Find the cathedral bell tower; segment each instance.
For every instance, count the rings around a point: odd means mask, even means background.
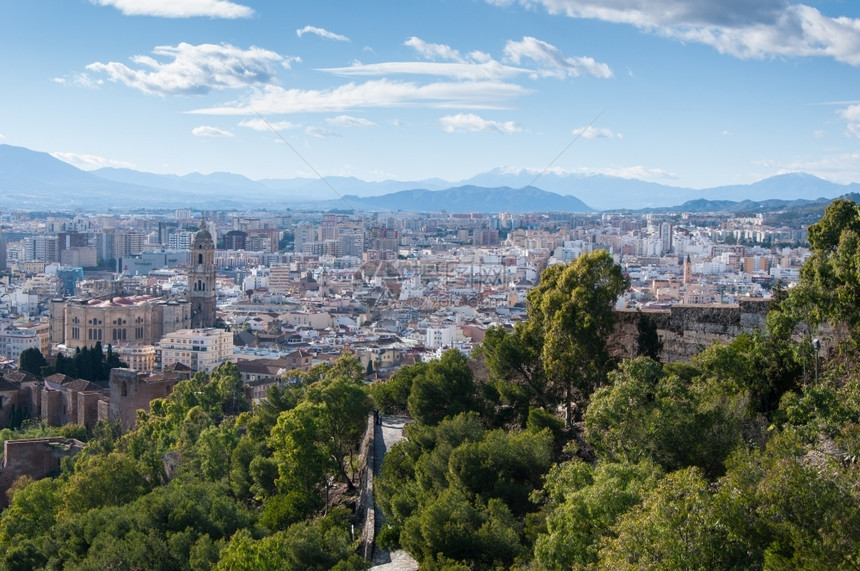
[[[188,296],[191,303],[191,327],[195,329],[213,327],[216,319],[216,303],[217,293],[216,289],[214,256],[215,246],[212,236],[206,228],[205,220],[201,220],[200,229],[196,234],[191,246],[191,254],[190,267],[188,275]]]

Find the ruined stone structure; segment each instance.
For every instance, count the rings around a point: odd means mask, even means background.
[[[62,426],[68,424],[75,424],[86,427],[88,431],[92,430],[100,418],[99,413],[99,402],[106,400],[102,388],[92,382],[82,379],[75,379],[59,373],[45,378],[41,391],[41,408],[40,413],[42,421],[51,426]]]
[[[3,462],[0,466],[0,509],[5,508],[8,504],[7,492],[17,478],[25,475],[35,479],[40,479],[59,472],[62,459],[76,454],[84,447],[84,443],[77,440],[55,437],[47,438],[8,440],[4,442]]]
[[[738,305],[677,305],[667,309],[655,310],[619,310],[615,330],[609,340],[609,345],[614,355],[623,358],[635,358],[637,351],[638,322],[644,316],[654,320],[663,348],[660,358],[662,362],[686,361],[696,354],[717,342],[728,342],[743,332],[750,333],[755,330],[764,328],[769,299],[741,300]]]
[[[149,377],[145,377],[130,369],[116,368],[111,370],[110,379],[110,396],[108,416],[111,422],[120,422],[124,432],[134,428],[136,423],[138,410],[150,411],[150,402],[157,398],[164,398],[170,394],[178,381],[189,378],[188,373],[177,373],[169,375],[156,375]]]

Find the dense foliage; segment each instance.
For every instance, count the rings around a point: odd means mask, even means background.
[[[125,434],[109,424],[99,424],[84,451],[64,463],[61,475],[36,482],[21,478],[10,491],[11,504],[0,514],[0,568],[7,569],[361,569],[367,566],[355,553],[356,546],[350,532],[352,467],[371,407],[357,360],[346,356],[333,365],[317,366],[298,384],[273,387],[266,401],[252,409],[246,402],[238,369],[229,362],[209,374],[199,373],[189,380],[178,383],[170,397],[153,401],[150,413],[140,413],[136,428]],[[347,492],[336,499],[335,492]]]
[[[614,362],[608,355],[605,338],[612,323],[611,303],[626,284],[606,253],[589,254],[567,266],[550,267],[529,296],[528,321],[509,329],[490,329],[475,357],[473,378],[464,378],[459,369],[428,364],[402,369],[388,387],[375,389],[374,395],[387,410],[409,410],[416,421],[407,427],[407,439],[388,452],[376,490],[387,520],[380,542],[405,548],[427,569],[856,569],[860,564],[860,409],[858,307],[860,303],[860,208],[847,201],[837,201],[809,232],[813,250],[798,286],[787,291],[777,286],[764,329],[710,347],[688,363],[661,364],[654,359],[662,350],[652,322],[639,320],[636,359]],[[825,334],[832,340],[825,354],[811,340]],[[456,403],[444,395],[451,385],[461,387]],[[429,415],[418,404],[436,401]]]

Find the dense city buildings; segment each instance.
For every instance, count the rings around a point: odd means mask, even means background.
[[[563,213],[331,212],[201,211],[183,209],[146,214],[50,213],[41,219],[22,212],[0,212],[7,269],[0,280],[0,355],[11,364],[25,348],[39,347],[47,357],[99,344],[112,347],[131,370],[148,374],[174,362],[206,370],[223,361],[281,360],[302,350],[303,368],[349,349],[377,376],[384,376],[402,364],[431,358],[452,347],[468,352],[493,325],[510,325],[525,317],[525,297],[548,265],[566,263],[595,250],[608,250],[632,284],[618,301],[617,309],[665,310],[678,305],[735,305],[744,300],[767,299],[776,281],[790,287],[807,255],[805,226],[792,226],[777,215],[762,214],[746,217],[716,213]]]

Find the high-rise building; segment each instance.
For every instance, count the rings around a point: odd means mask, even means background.
[[[216,316],[216,302],[217,296],[215,276],[216,272],[214,258],[215,246],[212,236],[206,228],[205,221],[201,221],[200,229],[196,234],[191,245],[191,258],[188,276],[188,296],[191,303],[191,317],[192,329],[200,329],[214,326]]]

